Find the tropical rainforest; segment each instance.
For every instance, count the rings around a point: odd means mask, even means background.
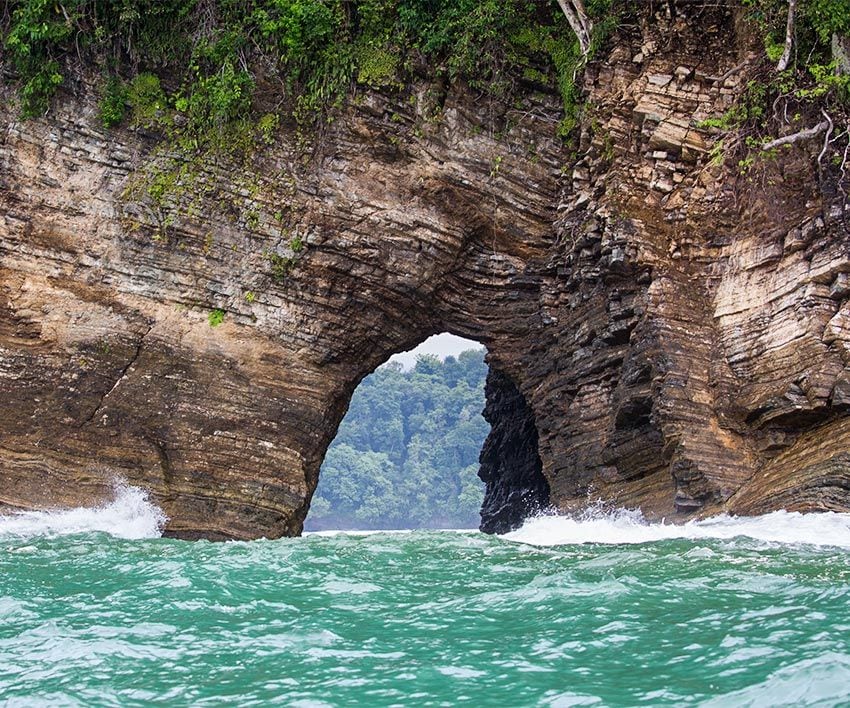
[[[489,428],[481,413],[484,406],[484,384],[487,373],[483,349],[466,351],[443,361],[434,356],[422,355],[410,371],[395,362],[384,365],[362,381],[325,459],[305,529],[477,528],[484,488],[477,476],[479,453]]]

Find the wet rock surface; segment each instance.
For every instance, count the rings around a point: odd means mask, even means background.
[[[542,465],[538,452],[538,438],[533,411],[528,406],[523,396],[506,375],[491,367],[485,389],[487,403],[484,412],[484,417],[491,425],[491,431],[484,443],[480,457],[479,476],[486,484],[485,497],[481,512],[481,530],[488,533],[505,533],[519,527],[526,518],[547,510],[550,497],[549,485],[542,473]]]
[[[482,98],[464,86],[416,84],[397,97],[363,92],[306,152],[287,131],[245,164],[221,157],[200,162],[171,151],[148,130],[100,130],[93,93],[82,83],[45,119],[20,123],[6,100],[0,119],[0,502],[5,509],[87,504],[108,498],[116,478],[147,488],[169,516],[168,533],[182,537],[245,538],[299,534],[324,454],[359,380],[392,355],[442,330],[485,343],[492,367],[526,403],[522,416],[504,403],[508,388],[491,385],[487,412],[495,431],[481,457],[488,486],[484,525],[499,531],[503,501],[516,496],[515,480],[526,480],[533,434],[552,505],[567,512],[598,503],[641,508],[651,518],[685,519],[722,510],[752,514],[776,508],[847,509],[850,389],[850,241],[847,206],[836,168],[816,166],[817,145],[796,145],[744,175],[709,158],[713,137],[702,121],[726,112],[745,81],[752,48],[738,35],[735,14],[714,3],[684,3],[675,18],[659,13],[618,37],[607,57],[588,66],[584,80],[588,109],[576,151],[554,137],[560,99],[529,88],[509,104]]]

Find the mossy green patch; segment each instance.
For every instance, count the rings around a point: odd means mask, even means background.
[[[225,312],[220,309],[214,309],[208,313],[208,322],[211,327],[216,327],[222,324],[225,318]]]
[[[2,42],[19,77],[21,109],[28,116],[46,112],[53,93],[79,56],[109,75],[102,90],[101,121],[109,128],[129,118],[134,124],[175,134],[201,147],[233,123],[248,121],[259,130],[261,140],[272,140],[276,127],[269,115],[289,116],[304,126],[339,105],[356,81],[374,87],[401,87],[411,78],[414,66],[428,66],[432,74],[464,79],[478,89],[505,96],[522,77],[560,88],[569,115],[578,101],[573,81],[580,57],[574,37],[555,1],[531,4],[523,0],[260,0],[214,0],[205,4],[194,0],[125,0],[119,4],[68,0],[63,4],[42,0],[12,0],[0,24]],[[588,9],[599,18],[610,12],[611,0],[590,0]]]

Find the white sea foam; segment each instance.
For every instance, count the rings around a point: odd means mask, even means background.
[[[647,522],[638,511],[620,510],[605,512],[594,510],[575,517],[551,515],[544,515],[530,519],[518,530],[505,534],[503,538],[517,542],[540,546],[592,543],[613,544],[634,544],[673,539],[729,539],[744,537],[766,542],[840,547],[850,549],[850,513],[805,513],[778,511],[756,517],[736,517],[723,515],[683,524]]]
[[[120,538],[131,539],[156,538],[160,536],[167,518],[159,507],[152,503],[145,490],[119,482],[115,487],[115,495],[112,501],[99,506],[21,512],[0,516],[0,536],[30,537],[35,536],[55,536],[91,532],[105,532]]]

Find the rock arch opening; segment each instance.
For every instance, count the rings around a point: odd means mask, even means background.
[[[414,348],[391,356],[358,384],[323,461],[304,524],[305,531],[370,529],[477,528],[490,533],[502,533],[518,526],[525,517],[548,505],[549,491],[537,450],[538,438],[532,411],[510,377],[487,363],[487,349],[477,341],[443,332],[429,337]]]

